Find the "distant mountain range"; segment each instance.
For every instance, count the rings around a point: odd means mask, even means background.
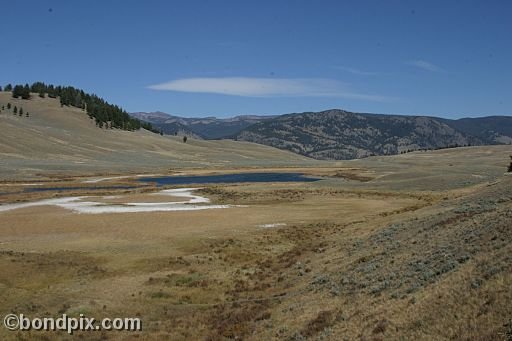
[[[183,134],[205,139],[218,139],[227,138],[254,142],[292,151],[296,153],[318,159],[350,159],[376,155],[388,155],[422,149],[434,149],[458,146],[500,144],[512,144],[512,116],[493,116],[478,118],[466,118],[455,120],[424,116],[410,116],[357,113],[334,109],[320,112],[310,112],[289,114],[278,116],[261,116],[251,115],[220,119],[214,117],[198,118],[184,118],[160,112],[130,114],[136,118],[152,123],[153,126],[167,134]]]
[[[234,136],[244,129],[256,123],[277,117],[274,116],[243,115],[225,119],[221,119],[213,117],[195,118],[188,118],[175,116],[161,112],[138,112],[130,114],[134,117],[147,122],[151,122],[156,128],[161,130],[166,134],[175,135],[173,134],[186,135],[198,138],[207,139],[221,139]]]

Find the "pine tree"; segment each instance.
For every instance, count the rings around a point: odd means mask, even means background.
[[[19,85],[14,86],[14,87],[12,91],[12,97],[14,98],[18,98],[23,95],[23,86]]]
[[[76,107],[81,108],[82,106],[82,97],[80,93],[76,93],[74,96],[73,103],[72,105]]]
[[[4,91],[8,91],[6,92],[12,91],[12,86],[11,84],[7,84],[4,89]]]
[[[0,86],[0,92],[4,91],[2,90],[2,86]]]
[[[24,108],[20,107],[19,114],[20,117],[23,116],[23,109]]]
[[[24,85],[22,93],[21,95],[22,99],[29,99],[30,97],[30,88],[28,84],[25,84],[25,87]]]
[[[183,138],[183,142],[186,143],[188,138],[186,137],[188,136],[184,136]]]
[[[39,97],[44,98],[45,98],[45,92],[44,91],[40,91],[39,93]]]
[[[7,109],[10,110],[11,108],[11,103],[8,103],[7,105]]]
[[[33,93],[39,93],[43,92],[44,93],[46,88],[47,88],[46,84],[42,82],[34,82],[30,87],[30,91]]]
[[[30,116],[28,110],[26,113],[26,117],[28,118]]]
[[[17,106],[14,106],[13,111],[14,114],[16,114],[18,110],[17,111]]]
[[[56,98],[57,96],[56,91],[55,93],[55,89],[53,85],[49,85],[46,90],[47,94],[48,92],[48,97],[52,98]]]

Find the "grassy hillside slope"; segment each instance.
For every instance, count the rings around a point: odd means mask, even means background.
[[[13,99],[10,92],[0,92],[0,109],[3,104],[6,108],[0,112],[0,126],[2,130],[0,137],[0,179],[7,179],[54,174],[82,174],[128,172],[151,172],[156,170],[183,167],[217,167],[228,166],[239,167],[279,165],[309,164],[314,162],[307,158],[273,148],[246,142],[224,141],[203,141],[190,139],[184,144],[181,137],[162,136],[142,130],[133,132],[98,128],[85,112],[77,108],[61,107],[57,99],[41,98],[35,95],[29,100]],[[13,108],[6,110],[7,103],[29,112],[30,117],[13,115]]]

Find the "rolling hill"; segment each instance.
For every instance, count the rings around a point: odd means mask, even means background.
[[[292,153],[261,145],[247,142],[198,140],[191,138],[184,144],[180,136],[161,136],[143,129],[135,131],[99,128],[82,109],[71,107],[61,106],[58,99],[41,98],[36,94],[29,100],[11,98],[11,92],[0,92],[0,107],[5,106],[0,112],[0,125],[2,129],[0,136],[0,179],[27,178],[51,174],[79,174],[132,172],[152,172],[161,169],[184,167],[232,167],[265,166],[289,164],[310,164],[312,160]],[[13,107],[23,108],[24,113],[29,112],[29,117],[13,114]],[[11,103],[11,110],[7,109],[7,103]]]

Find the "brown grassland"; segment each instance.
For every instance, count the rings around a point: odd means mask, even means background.
[[[54,206],[35,206],[0,212],[0,316],[13,312],[35,317],[77,316],[81,314],[98,319],[105,317],[140,317],[144,324],[141,332],[108,331],[67,333],[38,331],[10,332],[0,327],[0,340],[53,340],[57,339],[118,340],[452,340],[504,340],[512,330],[512,176],[505,175],[510,146],[460,148],[351,161],[316,164],[292,158],[292,165],[263,166],[235,161],[228,166],[157,167],[162,174],[180,172],[195,174],[290,170],[323,177],[321,181],[305,183],[251,183],[204,185],[198,194],[209,198],[212,203],[242,205],[237,207],[196,211],[82,214]],[[108,161],[98,161],[100,171],[73,167],[61,160],[66,171],[42,173],[30,160],[17,159],[11,152],[0,167],[5,175],[0,187],[2,204],[76,195],[89,195],[100,201],[102,196],[119,195],[108,200],[114,203],[162,201],[151,193],[157,191],[154,185],[139,185],[134,176],[145,169],[101,171]],[[25,192],[26,184],[36,181],[39,187],[85,187],[66,191]],[[128,176],[87,184],[82,181],[93,176],[108,177],[115,174]],[[95,190],[87,187],[136,185],[132,188]],[[14,165],[25,166],[19,176],[8,177]]]

